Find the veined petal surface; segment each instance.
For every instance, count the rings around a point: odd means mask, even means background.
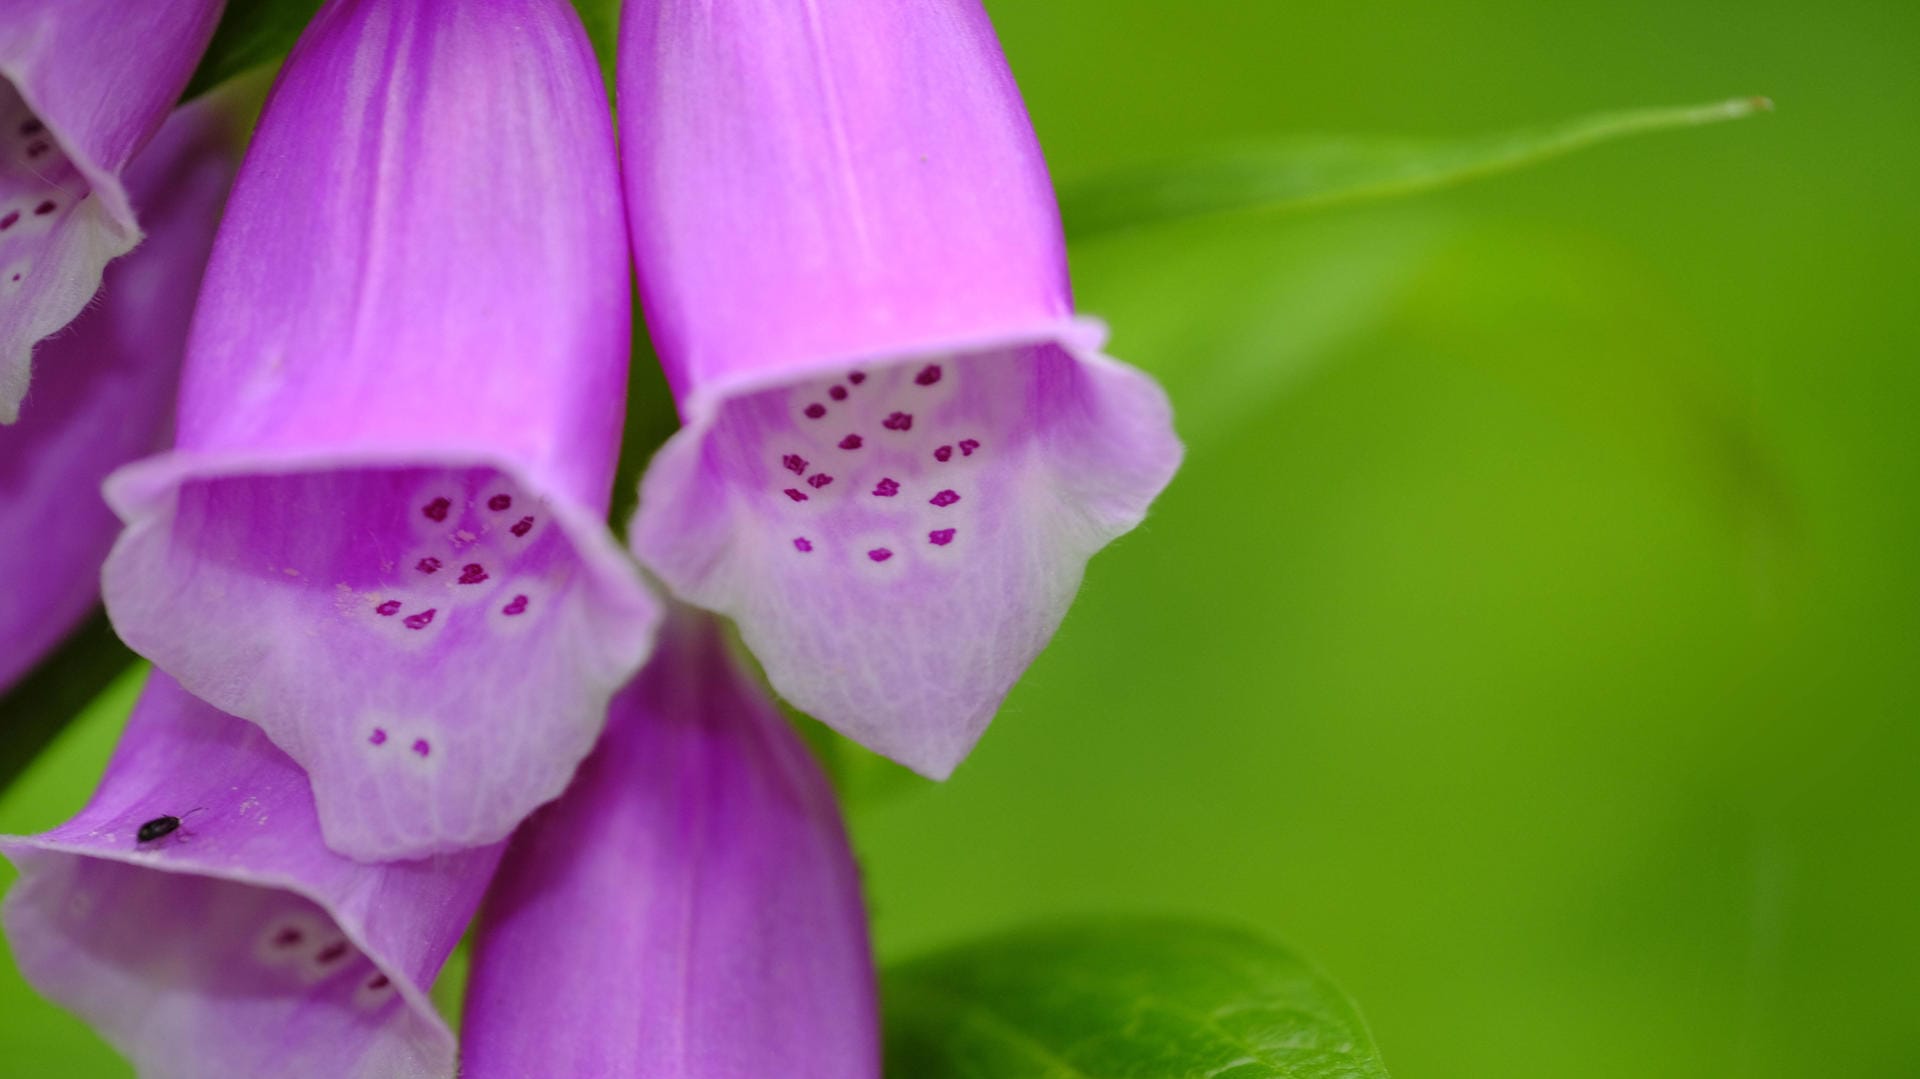
[[[762,692],[734,663],[711,619],[682,610],[670,621],[655,659],[615,701],[607,735],[564,797],[535,815],[514,838],[481,920],[465,1012],[462,1074],[470,1079],[516,1079],[530,1075],[621,1076],[631,1079],[878,1079],[879,1039],[873,973],[858,877],[830,787],[804,746]]]

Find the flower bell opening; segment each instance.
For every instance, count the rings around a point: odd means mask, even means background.
[[[87,179],[47,124],[36,115],[13,84],[0,77],[0,310],[11,324],[0,335],[7,351],[0,353],[0,422],[13,422],[28,385],[28,356],[33,342],[61,327],[79,312],[98,285],[101,265],[132,248],[139,235],[129,224],[116,221],[93,196]]]
[[[105,578],[116,624],[131,646],[182,677],[218,706],[250,716],[313,774],[328,842],[357,857],[399,857],[490,842],[505,835],[529,807],[558,794],[598,734],[606,700],[645,645],[651,623],[635,617],[624,560],[600,525],[494,467],[366,467],[284,472],[194,473],[142,499],[137,469],[110,488],[117,507],[133,522],[109,558]]]
[[[0,81],[0,290],[9,296],[20,291],[35,268],[35,256],[48,234],[56,230],[90,193],[85,179],[43,122],[34,114],[11,84]]]
[[[21,872],[2,913],[8,942],[23,974],[41,991],[86,1019],[146,1076],[187,1077],[284,1075],[445,1076],[454,1072],[455,1043],[424,991],[457,941],[499,859],[500,845],[424,861],[368,864],[345,858],[323,844],[307,775],[251,724],[210,707],[161,672],[150,677],[96,793],[77,817],[40,835],[0,837],[0,850]]]
[[[929,775],[944,778],[972,747],[1010,687],[1058,626],[1090,555],[1138,522],[1180,458],[1164,396],[1151,380],[1096,353],[1098,328],[1081,322],[1060,339],[934,353],[901,362],[845,364],[806,381],[728,396],[668,444],[649,473],[635,530],[636,549],[683,597],[731,616],[783,695],[850,736]]]
[[[59,849],[10,846],[7,852],[23,874],[5,906],[5,925],[19,968],[46,994],[85,1017],[108,1040],[153,1076],[312,1074],[412,1075],[445,1073],[451,1041],[423,997],[409,1001],[400,993],[404,976],[377,963],[313,901],[282,889],[176,872]],[[192,844],[189,827],[156,843]],[[245,1001],[246,1007],[212,1007],[220,1000]]]

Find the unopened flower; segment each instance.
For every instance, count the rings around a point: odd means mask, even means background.
[[[127,525],[103,571],[107,607],[121,638],[208,702],[258,724],[311,775],[326,839],[339,851],[368,860],[412,856],[501,840],[530,809],[558,794],[600,733],[609,696],[639,668],[658,608],[604,524],[623,413],[629,334],[627,262],[610,116],[598,69],[578,17],[564,0],[333,0],[318,13],[279,75],[237,180],[202,289],[182,378],[176,451],[123,469],[107,482],[108,499]]]
[[[776,687],[792,702],[861,742],[937,778],[964,758],[1015,681],[1056,630],[1092,553],[1139,522],[1181,458],[1164,392],[1146,376],[1101,354],[1103,328],[1073,316],[1063,239],[1045,166],[1012,77],[978,0],[783,2],[779,0],[630,0],[625,9],[619,76],[624,165],[644,310],[686,425],[649,466],[633,531],[636,552],[682,598],[733,617]]]
[[[0,427],[0,596],[0,691],[26,672],[98,602],[100,568],[119,526],[99,494],[100,481],[114,468],[163,445],[195,293],[233,167],[224,122],[216,109],[198,105],[179,111],[128,170],[127,185],[151,231],[136,253],[108,268],[100,302],[40,349],[46,362],[33,390],[34,405],[12,426]]]
[[[121,173],[161,126],[205,49],[223,5],[222,0],[168,0],[135,4],[120,0],[13,0],[0,18],[0,423],[13,423],[28,389],[31,353],[36,342],[71,322],[100,286],[104,266],[139,243],[142,235]]]
[[[95,797],[74,819],[40,836],[0,838],[0,850],[21,872],[3,908],[7,940],[21,972],[43,993],[83,1017],[147,1077],[189,1079],[268,1075],[298,1079],[453,1075],[455,1042],[424,994],[477,904],[500,854],[500,845],[409,863],[363,864],[335,854],[323,843],[305,774],[250,724],[217,712],[156,671],[149,682]]]
[[[879,1041],[873,975],[857,874],[831,790],[803,744],[754,682],[737,668],[710,617],[682,610],[670,620],[654,658],[631,687],[615,698],[606,736],[563,798],[533,816],[514,838],[482,915],[465,1012],[462,1074],[470,1079],[517,1079],[528,1076],[623,1076],[632,1079],[878,1079]]]

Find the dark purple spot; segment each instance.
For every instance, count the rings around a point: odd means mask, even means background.
[[[892,497],[898,494],[899,488],[898,482],[891,478],[882,478],[873,490],[871,494],[881,497]]]
[[[490,510],[498,512],[507,510],[512,505],[512,500],[509,495],[502,493],[494,496],[489,499],[488,506]]]
[[[438,497],[433,500],[422,509],[423,514],[430,519],[439,522],[445,521],[451,506],[450,500],[444,497]]]
[[[933,452],[936,460],[944,463],[950,460],[953,452],[953,447],[950,445],[942,445]]]
[[[863,444],[863,440],[860,435],[850,433],[841,440],[838,445],[842,450],[858,450]]]
[[[958,444],[963,456],[971,456],[973,452],[980,448],[980,444],[977,440],[969,438],[970,439],[964,439]]]
[[[304,935],[298,928],[287,927],[282,929],[274,936],[272,943],[278,948],[287,948],[298,944],[304,939]]]
[[[806,537],[796,537],[793,541],[793,545],[796,550],[801,553],[810,553],[813,549],[813,545]]]
[[[930,364],[921,370],[916,376],[914,381],[921,386],[931,386],[940,381],[942,374],[941,366],[934,364]]]
[[[952,542],[957,529],[951,528],[930,531],[928,535],[930,543],[937,546],[945,546]]]
[[[44,216],[53,213],[57,208],[57,204],[52,200],[45,200],[38,204],[34,210],[35,215],[40,216]]]
[[[523,594],[519,594],[512,599],[509,604],[502,608],[502,614],[509,616],[516,616],[524,613],[528,605],[529,597]]]
[[[876,548],[868,551],[867,554],[870,559],[876,563],[883,562],[892,557],[892,552],[886,548]]]
[[[464,585],[481,583],[488,579],[489,575],[485,571],[481,563],[468,563],[463,566],[462,573],[457,582]]]
[[[337,941],[318,952],[315,957],[316,961],[325,964],[330,964],[342,958],[346,955],[349,946],[346,941]]]
[[[412,743],[411,750],[423,758],[427,757],[430,752],[430,744],[424,739],[417,739]]]
[[[848,391],[844,386],[834,385],[828,392],[830,397],[836,401],[843,401],[847,399],[848,395]]]
[[[863,383],[867,377],[863,372],[857,371],[849,372],[848,381],[854,385],[859,385]]]
[[[534,518],[531,516],[525,516],[513,525],[509,530],[515,537],[524,537],[532,528],[534,524]]]
[[[792,488],[788,488],[783,491],[793,502],[803,502],[808,500],[808,495],[798,489]]]
[[[824,417],[826,413],[825,406],[817,402],[808,405],[803,411],[806,417],[812,419],[818,419]]]
[[[931,504],[937,507],[944,507],[952,505],[960,500],[958,493],[950,489],[946,489],[939,492],[929,500]]]
[[[911,430],[913,415],[897,411],[890,414],[883,422],[883,426],[889,430],[904,431]]]
[[[44,124],[36,118],[29,118],[20,125],[19,130],[19,134],[23,136],[30,136],[36,134],[44,130]]]
[[[404,620],[404,624],[407,628],[416,630],[424,628],[431,623],[436,612],[437,608],[430,608],[422,612],[409,616]]]
[[[13,211],[0,218],[0,232],[12,227],[19,219],[20,215],[18,211]]]
[[[382,616],[391,616],[398,613],[401,608],[401,602],[398,600],[389,600],[379,604],[376,608],[376,612]]]
[[[17,272],[11,276],[11,280],[14,282],[19,282],[22,278],[22,274]]]
[[[824,473],[817,473],[807,478],[808,485],[816,489],[821,489],[833,482],[833,477]]]
[[[782,460],[782,464],[787,470],[796,475],[801,475],[805,473],[809,462],[805,459],[796,454],[786,454]]]
[[[30,158],[37,158],[42,156],[48,152],[51,148],[50,144],[44,140],[38,140],[28,146],[26,155]]]
[[[389,977],[384,974],[378,974],[366,983],[366,987],[370,990],[378,990],[386,988],[390,983]]]
[[[369,739],[369,743],[376,746],[384,744],[388,739],[388,735],[383,728],[374,728]]]
[[[428,556],[422,558],[416,565],[416,570],[422,573],[429,574],[436,573],[443,563],[436,557]]]

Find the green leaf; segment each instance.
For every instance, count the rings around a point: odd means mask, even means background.
[[[582,20],[600,62],[610,98],[614,88],[614,68],[621,4],[621,0],[572,0]]]
[[[1355,1007],[1321,975],[1289,951],[1243,931],[1161,920],[1110,920],[1023,930],[890,968],[884,980],[888,1074],[916,1079],[1383,1079],[1388,1074]]]
[[[199,66],[190,80],[184,96],[190,99],[258,65],[276,61],[286,55],[320,6],[320,0],[229,0],[220,23]]]
[[[135,658],[114,634],[103,610],[96,613],[9,691],[0,696],[0,791],[5,791],[64,728],[119,675],[134,664]]]
[[[1773,108],[1766,98],[1742,98],[1706,105],[1655,108],[1603,113],[1550,126],[1498,134],[1446,140],[1328,136],[1296,136],[1148,166],[1061,186],[1061,205],[1069,238],[1075,240],[1168,220],[1242,211],[1284,209],[1409,195],[1523,167],[1625,136],[1734,120]]]

